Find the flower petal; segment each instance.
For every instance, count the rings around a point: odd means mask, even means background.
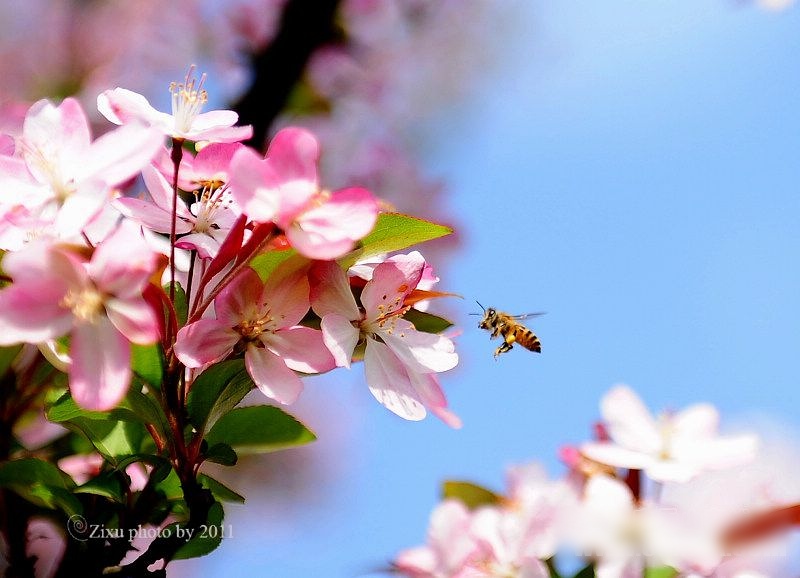
[[[324,343],[333,356],[337,366],[350,368],[353,352],[358,342],[360,334],[359,330],[354,327],[348,319],[335,313],[330,313],[322,318],[321,322],[321,326]]]
[[[412,323],[403,319],[395,319],[392,331],[378,328],[377,331],[384,341],[403,362],[407,366],[413,370],[421,372],[442,372],[451,369],[457,365],[458,357],[453,342],[445,336],[417,331]]]
[[[588,458],[597,462],[611,466],[632,469],[644,469],[650,466],[654,463],[654,459],[648,454],[632,450],[626,448],[612,443],[589,442],[582,445],[580,449],[583,454]]]
[[[155,270],[157,262],[156,256],[142,236],[138,228],[130,222],[123,221],[119,227],[97,247],[88,266],[89,273],[98,287],[106,293],[120,297],[131,297],[139,294]]]
[[[130,124],[112,130],[95,140],[90,146],[85,156],[76,171],[76,179],[93,178],[99,178],[109,185],[116,185],[134,176],[145,167],[161,148],[164,138],[162,133],[154,129],[135,124]]]
[[[8,345],[18,343],[38,343],[64,335],[71,329],[73,318],[71,311],[59,305],[66,292],[66,287],[58,284],[37,286],[33,288],[26,284],[14,284],[0,291],[0,345]]]
[[[337,263],[330,261],[322,261],[314,264],[309,272],[311,305],[315,313],[322,318],[330,314],[336,314],[351,321],[359,319],[360,314],[346,274]]]
[[[107,318],[101,317],[93,324],[84,323],[76,325],[72,333],[70,351],[72,362],[69,371],[69,387],[76,404],[85,409],[101,411],[112,409],[125,397],[131,378],[130,361],[130,343],[112,324]]]
[[[305,373],[320,373],[328,371],[336,367],[335,361],[325,343],[321,331],[301,326],[297,326],[278,331],[266,337],[262,336],[262,340],[268,348],[278,355],[289,368]]]
[[[175,354],[182,363],[188,367],[194,368],[218,361],[225,357],[239,341],[240,335],[229,327],[214,319],[202,319],[181,328],[178,332],[174,349]]]
[[[367,283],[361,295],[361,301],[367,313],[367,318],[372,320],[400,308],[406,296],[415,289],[421,277],[424,268],[425,262],[421,255],[417,258],[411,254],[401,261],[388,260],[374,269],[372,280]]]
[[[268,163],[250,148],[243,148],[235,153],[231,161],[229,186],[234,200],[251,219],[262,223],[271,221],[276,215],[280,205],[280,180]]]
[[[264,286],[259,277],[252,268],[246,268],[237,275],[230,284],[225,287],[216,298],[214,302],[216,315],[220,323],[229,326],[233,326],[245,320],[257,318],[261,309],[261,300]]]
[[[662,441],[661,436],[655,420],[636,393],[629,387],[625,385],[618,385],[610,390],[601,400],[601,412],[607,426],[611,438],[620,445],[631,450],[653,454],[660,452]]]
[[[145,227],[153,231],[161,233],[169,233],[171,229],[171,212],[163,209],[156,204],[152,202],[134,198],[121,198],[114,201],[114,205],[119,211],[123,215],[136,221]],[[193,225],[185,220],[179,217],[176,222],[176,233],[181,234],[187,233],[191,230]]]
[[[305,129],[294,127],[289,127],[281,130],[274,136],[268,148],[267,157],[271,165],[284,181],[300,180],[316,183],[318,179],[317,172],[317,165],[320,154],[319,145],[314,135]]]
[[[143,95],[120,87],[110,90],[106,90],[97,97],[97,106],[100,113],[113,123],[119,125],[126,124],[132,121],[144,121],[150,124],[159,124],[164,123],[164,117],[169,116],[154,109]]]
[[[247,370],[257,387],[268,397],[286,405],[293,403],[299,396],[303,389],[302,381],[292,370],[287,367],[283,360],[267,349],[250,345],[245,353],[245,362]]]
[[[368,338],[364,360],[367,383],[372,394],[381,404],[394,413],[405,419],[415,421],[423,419],[426,415],[426,410],[419,395],[413,387],[404,366],[386,345]]]
[[[263,304],[270,309],[278,328],[291,327],[298,324],[310,309],[309,293],[310,291],[306,268],[296,268],[297,263],[287,262],[272,273],[264,285]]]
[[[144,299],[134,297],[126,299],[111,299],[105,302],[106,312],[110,321],[129,341],[139,344],[150,344],[156,342],[159,338],[159,327],[153,310]]]

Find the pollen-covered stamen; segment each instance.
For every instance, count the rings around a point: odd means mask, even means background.
[[[217,212],[220,210],[227,210],[233,204],[233,199],[227,187],[224,185],[215,188],[205,187],[199,191],[199,197],[197,191],[195,192],[196,202],[192,207],[192,211],[197,217],[192,231],[199,233],[208,233],[213,229],[219,229]]]
[[[262,315],[244,320],[237,325],[234,329],[241,335],[243,340],[248,342],[259,341],[261,336],[265,333],[275,333],[278,329],[275,317],[268,308]]]
[[[206,78],[206,73],[201,75],[199,83],[194,76],[195,67],[193,64],[189,69],[183,83],[171,82],[169,89],[172,95],[172,112],[175,119],[176,129],[182,132],[187,132],[190,130],[194,120],[200,113],[203,106],[207,101],[207,92],[202,88]]]
[[[91,323],[95,322],[104,310],[104,299],[103,294],[91,287],[86,287],[79,290],[71,289],[66,293],[60,302],[60,306],[71,310],[74,316],[81,321]]]

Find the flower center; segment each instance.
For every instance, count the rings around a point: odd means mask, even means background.
[[[202,74],[198,83],[194,75],[195,68],[193,64],[189,69],[183,83],[171,82],[169,89],[172,95],[172,112],[175,120],[176,129],[181,132],[187,132],[190,130],[194,120],[199,114],[203,106],[207,101],[207,92],[202,88],[206,78],[206,74]]]
[[[224,184],[215,187],[205,186],[201,190],[195,204],[192,208],[196,215],[196,220],[193,228],[193,232],[209,234],[210,230],[220,228],[216,221],[216,214],[218,210],[227,210],[233,202],[232,197]]]
[[[261,335],[268,332],[273,333],[276,331],[275,318],[271,313],[271,309],[267,309],[262,315],[253,317],[242,321],[234,329],[242,336],[242,340],[246,342],[253,342],[258,341]]]
[[[94,288],[84,288],[80,290],[70,289],[61,300],[60,305],[71,310],[73,314],[78,320],[90,323],[94,323],[104,310],[103,303],[104,299],[102,294]]]

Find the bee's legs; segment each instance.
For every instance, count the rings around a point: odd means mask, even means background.
[[[497,359],[497,357],[501,354],[511,350],[513,347],[512,343],[504,342],[501,346],[497,348],[494,354],[494,358]]]

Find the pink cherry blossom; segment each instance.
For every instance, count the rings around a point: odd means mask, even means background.
[[[339,366],[349,367],[354,349],[361,340],[366,342],[364,362],[369,389],[379,402],[398,415],[408,420],[419,420],[425,417],[427,407],[452,427],[460,425],[459,419],[447,410],[447,402],[434,374],[452,369],[459,361],[452,342],[446,337],[418,331],[411,322],[401,318],[408,308],[404,303],[405,298],[417,287],[425,265],[425,260],[417,251],[406,255],[396,255],[375,268],[373,278],[365,285],[361,294],[362,311],[356,302],[345,272],[334,262],[318,262],[312,269],[312,308],[322,318],[321,327],[325,342]]]
[[[216,317],[202,319],[186,326],[178,332],[175,350],[178,359],[188,367],[195,368],[221,360],[232,352],[244,351],[245,364],[248,372],[258,388],[267,396],[283,404],[291,404],[297,399],[304,387],[295,372],[316,373],[327,371],[335,367],[335,362],[325,345],[320,331],[298,325],[309,309],[309,283],[304,271],[276,272],[264,284],[252,269],[246,269],[221,291],[214,301]]]
[[[332,192],[320,188],[317,173],[319,146],[316,139],[310,132],[295,128],[285,128],[275,136],[264,159],[250,149],[244,149],[236,153],[231,164],[232,178],[231,187],[236,200],[251,219],[261,222],[273,221],[284,231],[289,242],[300,254],[313,259],[336,259],[352,249],[354,242],[368,234],[374,226],[379,208],[372,194],[365,189],[354,187]]]
[[[75,401],[85,409],[106,410],[115,406],[125,394],[131,378],[131,343],[146,344],[155,342],[159,337],[157,317],[141,295],[156,267],[156,258],[134,227],[122,226],[100,244],[88,261],[65,247],[37,242],[18,252],[6,254],[2,267],[13,278],[13,284],[0,292],[0,344],[6,345],[23,342],[39,343],[70,334],[69,388]]]
[[[704,471],[724,468],[743,463],[753,458],[757,444],[756,438],[750,435],[728,436],[718,436],[719,416],[717,410],[709,404],[695,404],[677,413],[664,413],[655,419],[636,394],[628,386],[617,386],[605,395],[601,403],[601,410],[611,441],[585,443],[581,449],[584,455],[595,461],[617,467],[644,470],[653,480],[685,482]]]
[[[474,513],[470,531],[487,554],[475,566],[480,570],[473,575],[479,577],[492,578],[498,576],[514,576],[520,578],[548,578],[550,574],[540,557],[539,534],[542,527],[535,516],[530,516],[521,511],[499,507],[483,507]],[[547,557],[554,553],[550,552]]]
[[[394,565],[399,572],[412,578],[450,578],[471,575],[470,563],[483,555],[479,545],[470,532],[472,513],[458,500],[445,500],[436,507],[431,515],[426,545],[405,550],[397,556]]]
[[[237,142],[250,138],[252,134],[252,126],[237,127],[233,126],[238,120],[238,114],[230,110],[216,110],[203,113],[202,109],[209,98],[204,88],[205,75],[201,76],[199,83],[194,76],[194,67],[190,67],[183,83],[174,82],[169,86],[172,97],[172,114],[163,113],[154,109],[143,95],[123,88],[104,91],[97,98],[98,110],[110,121],[119,125],[135,122],[142,122],[156,128],[163,134],[178,140],[224,142]]]
[[[88,121],[79,103],[68,97],[57,107],[44,99],[36,103],[27,112],[19,145],[22,157],[0,157],[4,188],[11,194],[3,200],[4,225],[19,228],[24,238],[33,230],[44,229],[52,223],[54,236],[63,238],[78,233],[110,200],[113,187],[132,177],[144,167],[156,153],[163,139],[157,132],[136,124],[111,131],[92,142]],[[2,243],[7,247],[16,249],[14,241]],[[3,239],[14,238],[8,231],[3,231]]]
[[[179,197],[177,203],[176,233],[181,236],[177,238],[176,247],[197,250],[200,258],[212,258],[216,256],[222,243],[230,231],[239,213],[226,186],[210,186],[194,193],[196,200],[190,207]],[[172,216],[173,190],[162,174],[150,166],[141,172],[153,202],[132,198],[120,198],[114,203],[122,214],[133,219],[152,231],[168,234],[171,230]]]

